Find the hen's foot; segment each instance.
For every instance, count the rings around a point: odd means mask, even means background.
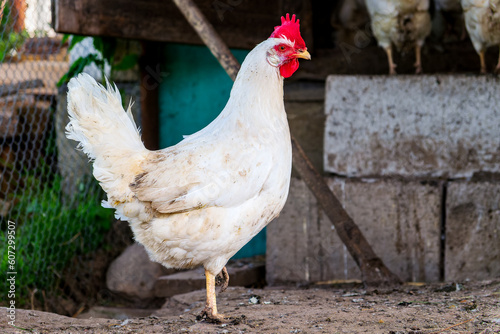
[[[483,50],[479,52],[480,60],[480,74],[486,74],[487,72],[485,60],[485,54],[484,50]]]
[[[495,73],[498,74],[500,74],[500,51],[499,53],[499,58],[498,63],[495,69]]]
[[[210,323],[217,323],[215,324],[223,323],[225,320],[224,315],[214,312],[214,309],[208,306],[207,305],[197,317],[196,319],[199,320],[203,320],[203,319]]]
[[[396,70],[396,66],[394,63],[391,67],[390,65],[389,71],[389,75],[395,75],[397,74]]]
[[[219,293],[220,293],[224,292],[227,288],[229,283],[229,276],[226,267],[224,267],[221,272],[217,275],[216,279],[217,279],[216,285],[221,287],[220,288]]]
[[[397,65],[395,64],[394,64],[392,56],[392,50],[390,46],[385,48],[384,49],[387,55],[389,70],[389,75],[393,75],[397,74],[395,69]]]
[[[422,74],[422,68],[421,64],[414,64],[415,68],[415,74]]]
[[[415,70],[415,74],[420,74],[422,73],[421,56],[421,48],[419,44],[416,44],[415,48],[415,52],[416,60],[414,64]]]

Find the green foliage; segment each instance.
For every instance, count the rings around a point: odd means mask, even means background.
[[[0,22],[0,64],[5,60],[6,56],[17,50],[21,48],[25,41],[29,36],[26,31],[18,32],[13,31],[13,22],[10,10],[10,6],[8,2],[4,7]]]
[[[138,62],[138,58],[140,57],[136,54],[128,54],[122,58],[122,60],[114,65],[114,70],[127,70],[133,68]]]
[[[13,22],[10,9],[11,7],[10,3],[6,2],[7,3],[3,3],[3,0],[0,4],[2,4],[4,5],[3,10],[0,21],[0,34],[4,35],[9,33],[12,30]]]
[[[110,37],[93,37],[93,47],[100,53],[93,53],[86,55],[88,56],[78,58],[71,66],[67,73],[64,74],[60,79],[57,84],[58,87],[65,83],[82,72],[85,67],[93,63],[100,69],[103,81],[105,77],[105,68],[106,64],[111,67],[110,76],[112,77],[114,71],[119,71],[128,70],[134,67],[137,63],[139,55],[135,54],[128,54],[118,60],[115,59],[117,47],[117,39]],[[69,46],[68,51],[72,49],[79,43],[88,36],[73,35]],[[63,43],[69,39],[70,35],[65,35],[63,38]]]
[[[80,57],[72,64],[67,72],[61,77],[57,83],[58,88],[63,84],[68,82],[71,78],[75,77],[83,71],[85,67],[93,63],[97,64],[99,66],[104,66],[103,62],[97,54],[90,54],[84,57]]]
[[[1,39],[0,40],[0,63],[4,61],[5,57],[10,53],[15,50],[17,50],[23,45],[25,41],[29,36],[27,32],[24,31],[20,33],[12,32],[8,34]]]
[[[70,198],[64,195],[61,189],[62,178],[57,175],[52,181],[42,180],[36,175],[25,175],[25,190],[16,196],[17,203],[10,218],[16,225],[16,271],[17,299],[21,304],[26,304],[29,299],[29,290],[37,289],[50,293],[57,288],[57,281],[64,269],[68,267],[71,259],[75,256],[87,253],[96,249],[102,241],[104,232],[109,229],[112,221],[112,210],[103,208],[100,204],[103,195],[95,181],[81,182],[79,192]],[[0,271],[8,272],[7,252],[4,250],[0,265]],[[0,233],[0,245],[7,245],[7,237],[6,233]]]

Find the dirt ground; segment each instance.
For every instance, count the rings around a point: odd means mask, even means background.
[[[389,289],[366,290],[354,287],[314,286],[300,289],[282,288],[250,289],[240,287],[230,288],[218,297],[219,311],[228,317],[227,323],[215,324],[195,320],[204,305],[204,290],[171,297],[160,310],[156,310],[151,316],[121,320],[96,318],[78,319],[40,311],[16,310],[16,329],[9,326],[5,308],[1,309],[0,328],[1,333],[217,333],[384,333],[388,334],[487,333],[500,333],[500,279],[492,281],[420,285],[405,285]]]

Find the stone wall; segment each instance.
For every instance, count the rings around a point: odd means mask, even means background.
[[[500,79],[487,76],[428,76],[329,76],[326,83],[323,164],[327,182],[384,263],[404,281],[429,281],[498,278],[500,271],[500,95]],[[295,176],[292,181],[288,202],[280,217],[267,227],[267,279],[269,284],[302,283],[322,281],[360,279],[360,272],[313,196],[301,180]],[[295,109],[307,114],[305,101],[295,101],[290,121],[292,130],[298,126],[292,122]],[[317,124],[316,108],[310,107],[311,120]],[[309,154],[316,160],[314,149]]]

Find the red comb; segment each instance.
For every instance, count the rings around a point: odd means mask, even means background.
[[[282,15],[281,20],[281,26],[276,26],[273,32],[269,38],[279,38],[283,36],[292,41],[295,42],[296,46],[300,48],[305,48],[305,43],[300,34],[300,28],[299,21],[293,13],[291,20],[290,18],[288,12],[285,19]]]

